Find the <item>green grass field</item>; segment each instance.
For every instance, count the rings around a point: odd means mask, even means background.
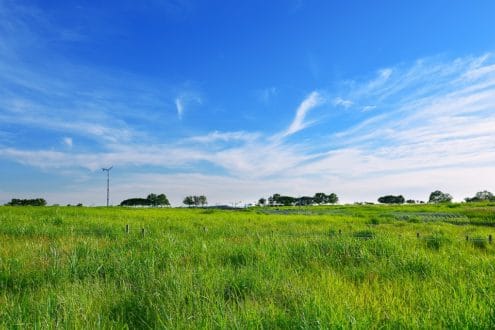
[[[359,206],[342,206],[299,208],[257,208],[235,211],[204,209],[147,209],[48,207],[0,207],[0,328],[361,328],[495,328],[495,244],[488,243],[487,236],[495,233],[495,204],[449,205]],[[126,223],[130,225],[130,233],[125,232]],[[140,228],[145,228],[144,238]]]

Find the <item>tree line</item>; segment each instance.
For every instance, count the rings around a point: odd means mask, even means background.
[[[407,203],[411,204],[420,203],[425,203],[422,201],[417,201],[409,199],[407,200],[401,195],[387,195],[378,198],[378,203],[391,204],[400,204]],[[430,193],[428,203],[448,203],[452,202],[453,198],[451,194],[437,190]],[[485,201],[494,202],[495,200],[495,196],[490,192],[486,190],[475,193],[475,197],[466,197],[464,200],[469,203],[474,202],[481,202]]]
[[[259,206],[303,206],[333,204],[337,203],[339,199],[335,193],[327,194],[320,192],[312,196],[295,197],[282,195],[277,193],[267,198],[261,198],[257,201]],[[171,205],[166,195],[150,193],[146,198],[132,198],[124,200],[120,203],[120,206],[137,206],[162,207]],[[410,204],[425,203],[424,201],[420,201],[409,199],[406,200],[403,195],[386,195],[378,198],[378,203],[389,204],[402,204],[406,203]],[[4,205],[9,206],[47,206],[46,200],[42,198],[28,199],[22,199],[14,198]],[[463,200],[468,203],[477,202],[495,202],[495,195],[489,191],[485,190],[477,192],[473,197],[467,197]],[[183,200],[183,204],[189,207],[203,207],[208,204],[207,197],[203,195],[186,196]],[[437,190],[430,193],[428,203],[450,203],[453,199],[451,194]],[[76,206],[82,206],[81,203]]]
[[[46,200],[42,198],[30,199],[19,199],[13,198],[15,199],[10,199],[12,200],[4,205],[11,206],[46,206]]]
[[[121,202],[119,206],[146,206],[157,207],[170,206],[170,203],[168,199],[165,194],[159,194],[159,195],[152,193],[151,193],[145,198],[133,198],[127,199]]]
[[[284,196],[277,193],[267,198],[269,199],[261,198],[258,201],[258,205],[261,206],[306,206],[318,204],[318,205],[325,204],[334,204],[338,202],[338,196],[334,193],[327,194],[320,192],[312,196],[304,196],[300,197]]]
[[[199,206],[203,207],[207,205],[208,204],[207,199],[207,197],[203,195],[198,196],[194,195],[195,196],[186,196],[183,200],[183,204],[187,205],[189,207],[193,206],[197,207]]]

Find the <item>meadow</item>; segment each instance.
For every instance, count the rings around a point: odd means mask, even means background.
[[[495,235],[495,204],[474,204],[384,206],[378,205],[265,208],[236,210],[196,209],[155,209],[60,207],[0,207],[0,328],[234,328],[495,328],[495,247],[488,240],[488,235]]]

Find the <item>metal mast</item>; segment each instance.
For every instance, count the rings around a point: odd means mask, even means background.
[[[106,205],[108,208],[109,204],[109,176],[110,170],[114,167],[112,166],[108,168],[102,168],[102,171],[107,172],[107,194]]]

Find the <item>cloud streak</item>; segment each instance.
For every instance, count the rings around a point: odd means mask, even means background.
[[[202,99],[199,95],[198,93],[192,92],[188,91],[190,92],[185,92],[183,93],[179,96],[175,98],[175,106],[177,111],[177,115],[179,119],[182,119],[186,110],[186,106],[201,105],[202,103]]]
[[[283,132],[283,136],[288,136],[296,133],[304,129],[310,125],[310,122],[305,121],[306,116],[311,110],[320,105],[325,101],[322,96],[318,91],[313,91],[304,99],[297,109],[295,116],[292,122],[285,132]]]

